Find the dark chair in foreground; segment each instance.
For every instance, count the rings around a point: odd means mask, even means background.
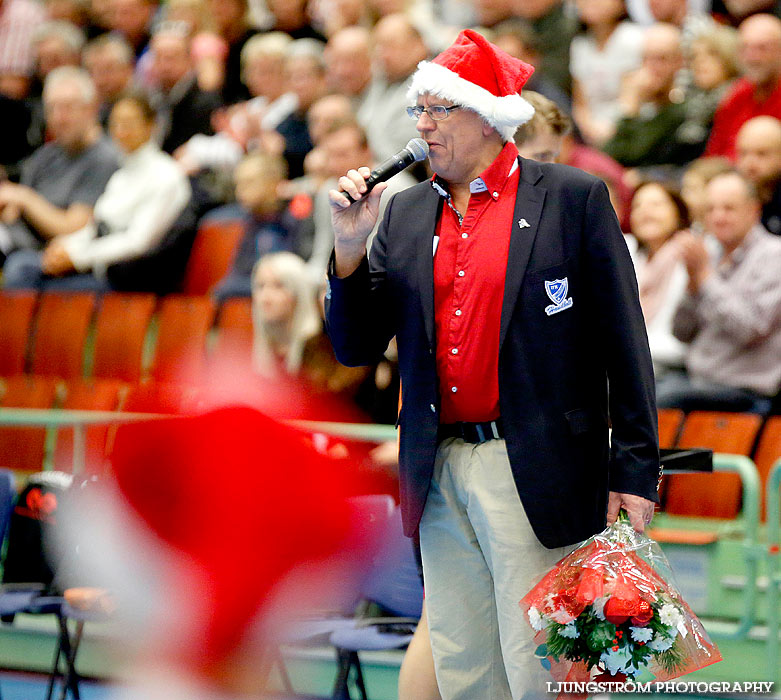
[[[412,542],[402,533],[401,510],[397,507],[388,523],[384,540],[375,558],[363,594],[366,601],[377,605],[391,617],[376,618],[355,618],[350,625],[337,630],[331,634],[329,641],[337,650],[338,671],[333,693],[334,700],[346,700],[350,699],[349,679],[351,671],[355,670],[355,682],[362,700],[368,700],[359,655],[360,651],[378,651],[404,648],[409,644],[421,614],[423,599],[423,587],[415,560]]]
[[[60,682],[60,691],[59,700],[65,700],[69,690],[75,700],[80,700],[79,677],[75,664],[82,638],[85,622],[105,622],[112,615],[103,602],[108,599],[106,593],[94,591],[98,595],[80,596],[83,603],[77,606],[68,602],[69,594],[78,591],[74,590],[65,592],[65,599],[61,603],[60,612],[58,616],[59,630],[58,644],[48,686],[47,700],[51,698],[58,681]],[[69,620],[75,623],[75,628],[72,634],[68,624]],[[64,662],[64,670],[60,668]]]
[[[63,603],[63,598],[57,595],[47,595],[45,583],[32,581],[32,582],[4,583],[0,588],[0,616],[4,622],[11,623],[15,615],[23,613],[32,614],[54,614],[62,626],[61,608]],[[12,535],[10,525],[15,506],[17,495],[12,474],[9,470],[0,469],[0,550],[3,546],[6,534]],[[46,509],[45,497],[31,500],[32,492],[29,492],[27,505],[31,509],[37,508]],[[77,687],[68,686],[76,700],[79,698]],[[46,698],[50,700],[54,687],[50,682]],[[8,566],[10,546],[4,564]],[[67,691],[67,687],[63,692],[63,699]],[[27,543],[29,538],[25,537],[23,541]]]

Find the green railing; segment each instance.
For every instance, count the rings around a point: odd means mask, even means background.
[[[729,632],[714,632],[714,636],[726,639],[741,640],[746,639],[754,623],[757,601],[757,581],[759,573],[759,564],[765,553],[765,549],[759,545],[758,538],[760,511],[760,485],[758,473],[754,462],[746,456],[716,453],[713,459],[714,472],[729,472],[739,474],[742,484],[742,510],[745,526],[742,547],[746,568],[746,582],[743,595],[743,610],[737,626]]]
[[[768,643],[767,647],[768,661],[768,668],[771,673],[770,677],[781,682],[781,673],[779,673],[779,605],[781,605],[781,572],[779,568],[779,561],[781,545],[781,459],[779,459],[771,469],[766,486],[767,522],[767,533],[768,615],[767,619],[768,631]]]
[[[742,546],[747,572],[741,616],[736,626],[728,632],[713,632],[715,637],[738,640],[746,639],[754,624],[758,593],[759,562],[766,561],[768,574],[768,642],[767,649],[770,678],[778,676],[779,630],[779,604],[781,600],[781,571],[779,565],[781,540],[781,459],[773,466],[767,485],[768,534],[767,546],[760,544],[758,538],[760,514],[760,485],[757,470],[752,460],[744,456],[715,453],[713,460],[714,471],[736,473],[740,476],[742,487],[744,533]],[[74,472],[83,470],[85,451],[85,430],[89,425],[116,424],[167,417],[156,414],[91,411],[19,409],[0,408],[0,425],[15,426],[72,427],[74,431]],[[370,425],[298,420],[289,423],[307,432],[320,432],[340,437],[375,442],[396,440],[396,429],[389,425]]]
[[[168,418],[172,416],[159,414],[104,411],[46,409],[0,408],[0,425],[9,426],[43,427],[50,429],[69,427],[74,429],[73,450],[73,472],[78,473],[84,469],[86,447],[85,442],[85,431],[88,426],[117,424],[147,420]],[[349,424],[345,423],[306,421],[296,420],[289,423],[302,430],[309,432],[320,432],[339,437],[375,442],[382,442],[396,439],[396,429],[391,425]]]

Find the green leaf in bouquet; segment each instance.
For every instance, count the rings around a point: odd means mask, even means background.
[[[587,638],[587,646],[594,651],[601,651],[609,647],[613,646],[614,640],[616,633],[616,627],[614,624],[605,622],[603,624],[595,626],[589,634]]]
[[[671,674],[678,672],[684,667],[684,655],[677,640],[672,647],[666,651],[659,653],[655,656],[655,660],[666,673]]]
[[[535,658],[546,658],[548,655],[548,650],[547,645],[543,643],[543,644],[539,645],[535,651]]]
[[[647,668],[652,652],[646,645],[635,645],[632,650],[632,660],[635,667],[639,669]]]
[[[571,638],[562,636],[559,632],[564,626],[554,622],[546,628],[548,633],[547,640],[548,655],[557,660],[562,656],[566,656],[571,653],[577,641]]]

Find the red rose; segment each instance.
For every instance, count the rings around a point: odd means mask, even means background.
[[[606,620],[617,626],[627,621],[633,612],[633,606],[632,602],[616,597],[610,597],[606,603],[603,610],[603,614]]]
[[[632,615],[631,620],[632,624],[639,627],[646,626],[653,617],[654,613],[650,604],[646,601],[640,601],[637,607],[637,611]]]

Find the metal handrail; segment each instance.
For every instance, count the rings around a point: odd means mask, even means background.
[[[9,426],[42,426],[48,428],[73,427],[74,433],[74,443],[73,472],[78,473],[83,471],[85,459],[85,430],[88,426],[117,424],[174,417],[166,414],[136,413],[117,411],[106,411],[55,409],[0,408],[0,425]],[[377,425],[295,420],[286,421],[299,429],[309,432],[320,432],[343,438],[372,442],[382,442],[396,440],[397,433],[394,425]]]
[[[758,473],[754,462],[746,456],[718,453],[713,458],[714,472],[725,472],[738,473],[741,479],[743,490],[742,496],[745,530],[742,548],[747,570],[746,585],[744,589],[743,610],[739,623],[734,630],[727,632],[718,632],[714,630],[712,634],[723,639],[734,640],[741,640],[747,637],[754,623],[757,599],[758,564],[765,554],[765,550],[758,545],[760,483]]]
[[[781,548],[781,458],[774,463],[770,471],[766,486],[767,524],[767,560],[768,586],[767,590],[768,612],[767,618],[768,630],[768,639],[767,654],[769,677],[781,681],[781,675],[779,671],[779,606],[781,602],[781,573],[779,569],[779,559]]]

